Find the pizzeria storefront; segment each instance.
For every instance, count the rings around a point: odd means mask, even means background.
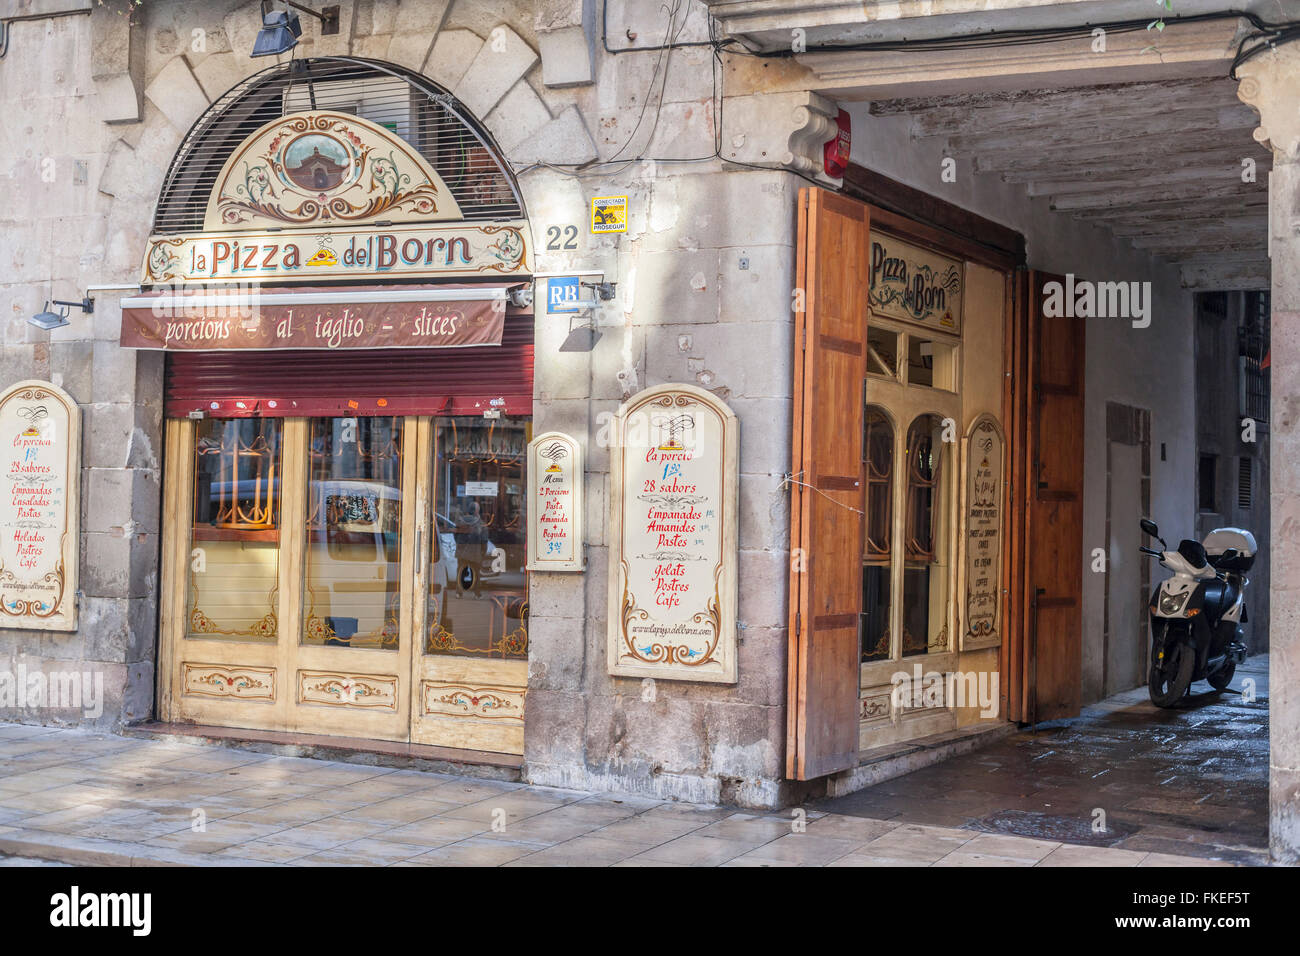
[[[249,79],[212,106],[183,142],[160,196],[139,292],[122,300],[122,347],[164,353],[164,462],[156,718],[169,723],[432,745],[462,754],[539,755],[532,773],[565,784],[574,767],[551,762],[557,704],[546,695],[525,743],[530,662],[545,675],[572,653],[602,653],[615,701],[636,693],[649,703],[712,684],[724,700],[780,660],[742,645],[744,627],[778,625],[746,613],[739,481],[745,437],[725,395],[665,374],[666,384],[623,390],[612,432],[595,418],[570,425],[549,401],[574,362],[590,361],[592,382],[571,394],[594,403],[598,359],[551,354],[539,384],[534,379],[534,339],[575,325],[564,311],[533,314],[533,241],[518,185],[480,126],[435,86],[380,64],[313,64],[310,83],[281,67]],[[795,283],[809,298],[795,314],[792,394],[785,759],[786,780],[810,780],[857,767],[862,754],[1035,712],[1023,678],[1028,625],[1022,551],[1026,518],[1013,507],[1012,478],[1031,448],[1029,376],[1054,365],[1033,361],[1021,261],[1004,235],[1000,247],[906,214],[908,203],[861,192],[851,169],[843,191],[800,190]],[[530,644],[530,594],[542,594],[546,648]],[[670,748],[668,724],[648,718],[650,759]],[[567,629],[587,604],[587,651]],[[603,545],[606,601],[587,557]],[[777,449],[784,443],[767,425],[748,440]],[[543,429],[533,432],[534,395],[548,408]],[[647,328],[664,317],[639,311]]]
[[[529,231],[518,189],[481,128],[417,78],[355,64],[321,69],[305,83],[281,67],[265,72],[213,105],[182,143],[160,198],[139,294],[122,300],[122,346],[165,351],[163,515],[156,714],[161,721],[417,743],[522,755],[528,652],[527,451],[532,435],[533,355]]]

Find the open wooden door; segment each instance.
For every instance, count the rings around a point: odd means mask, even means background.
[[[787,777],[806,780],[855,766],[858,752],[859,624],[862,601],[861,561],[863,524],[863,435],[867,300],[870,261],[868,209],[864,204],[821,189],[800,190],[797,282],[804,295],[803,311],[796,310],[792,472],[790,605],[788,683]]]
[[[1085,319],[1043,315],[1044,285],[1054,282],[1065,284],[1064,277],[1031,271],[1023,279],[1015,371],[1024,384],[1017,389],[1015,423],[1023,453],[1015,468],[1018,481],[1013,509],[1022,574],[1013,591],[1023,624],[1015,638],[1007,674],[1013,683],[1008,717],[1029,723],[1074,716],[1080,712],[1081,682],[1083,472]]]

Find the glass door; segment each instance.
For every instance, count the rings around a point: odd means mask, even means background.
[[[414,494],[416,419],[385,417],[326,417],[298,420],[305,451],[297,514],[301,518],[298,581],[292,660],[293,691],[292,728],[303,732],[407,740],[410,683],[404,649],[410,630],[415,512],[408,504]]]
[[[284,508],[281,495],[286,457],[285,421],[276,419],[205,419],[199,422],[170,420],[167,426],[167,473],[164,491],[165,532],[161,613],[164,639],[161,643],[159,695],[160,715],[167,719],[224,726],[275,729],[285,726],[286,708],[280,660],[284,643],[283,612],[285,558]]]
[[[420,577],[414,662],[415,682],[411,738],[415,742],[522,755],[528,650],[528,599],[526,563],[526,449],[531,436],[531,421],[517,418],[464,417],[443,417],[422,422],[421,441],[429,466],[421,491]]]
[[[159,708],[163,720],[432,744],[521,755],[527,678],[526,453],[532,425],[527,418],[341,416],[309,418],[169,420],[168,427]]]

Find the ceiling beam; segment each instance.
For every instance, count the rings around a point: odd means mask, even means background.
[[[1137,193],[1131,188],[1053,196],[1049,206],[1056,211],[1074,211],[1092,209],[1128,209],[1145,208],[1154,203],[1179,202],[1183,203],[1216,200],[1237,200],[1243,203],[1266,195],[1267,184],[1244,184],[1239,181],[1228,183],[1206,183],[1202,180],[1189,183],[1175,183]]]
[[[1098,163],[1144,156],[1156,159],[1173,154],[1202,152],[1215,147],[1211,144],[1236,145],[1242,150],[1241,157],[1253,157],[1258,162],[1271,162],[1271,154],[1252,138],[1253,129],[1247,128],[1234,134],[1224,133],[1209,139],[1204,130],[1171,133],[1157,137],[1121,140],[1107,139],[1084,144],[1074,143],[1059,145],[1051,143],[1037,143],[1033,149],[1026,149],[1023,140],[1009,147],[980,149],[976,153],[975,162],[978,171],[1004,171],[1035,168],[1055,162]]]
[[[1111,92],[1109,96],[1085,99],[1086,90],[1076,90],[1061,94],[1049,94],[1008,107],[995,109],[972,107],[925,111],[914,115],[908,128],[913,139],[995,130],[1033,129],[1064,122],[1075,124],[1117,125],[1129,122],[1143,122],[1155,115],[1176,114],[1195,125],[1201,117],[1214,115],[1217,110],[1241,105],[1235,94],[1235,83],[1225,78],[1211,81],[1194,81],[1198,84],[1214,83],[1210,93],[1187,89],[1188,83],[1152,84],[1159,92],[1140,95],[1129,92],[1133,87],[1102,87]]]
[[[844,99],[876,100],[1030,88],[1059,89],[1125,83],[1226,76],[1240,34],[1241,20],[1226,19],[1183,23],[1169,20],[1167,28],[1155,37],[1140,27],[1125,31],[1114,29],[1107,33],[1105,53],[1094,51],[1092,36],[1086,31],[1073,38],[1028,44],[971,46],[930,49],[816,51],[795,55],[795,59],[814,73],[814,89]],[[805,14],[794,4],[787,5],[787,27],[780,43],[788,48],[790,31],[823,4],[817,3]],[[917,26],[945,18],[931,16],[890,24],[915,38]],[[857,4],[868,10],[884,5]]]
[[[1119,151],[1151,144],[1167,136],[1199,132],[1210,141],[1236,131],[1253,131],[1259,124],[1258,114],[1244,103],[1204,114],[1197,112],[1195,121],[1187,121],[1176,114],[1152,115],[1145,123],[1126,125],[1115,131],[1123,135],[1107,135],[1091,125],[1075,127],[1065,123],[1045,124],[1036,138],[1019,131],[994,130],[980,133],[958,134],[948,138],[947,145],[950,152],[964,151],[978,153],[996,150],[1010,151],[1042,148],[1058,148],[1069,145],[1087,147],[1105,143]]]
[[[1074,162],[1065,154],[1041,159],[1033,166],[1026,165],[1012,170],[989,169],[977,155],[975,162],[976,172],[990,174],[998,174],[1003,181],[1016,183],[1098,177],[1107,174],[1121,174],[1148,173],[1169,168],[1198,168],[1217,174],[1228,168],[1240,176],[1244,151],[1239,144],[1231,144],[1220,149],[1201,152],[1168,152],[1119,155],[1110,160],[1093,160]],[[1271,160],[1257,159],[1254,168],[1255,179],[1263,179],[1272,166]]]

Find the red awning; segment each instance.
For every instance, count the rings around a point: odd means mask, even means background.
[[[525,283],[510,283],[379,286],[338,286],[303,288],[256,288],[216,290],[198,287],[177,291],[152,291],[122,299],[122,347],[182,352],[205,351],[330,350],[460,348],[501,345],[506,315],[524,315],[532,311],[510,307],[508,294]]]

